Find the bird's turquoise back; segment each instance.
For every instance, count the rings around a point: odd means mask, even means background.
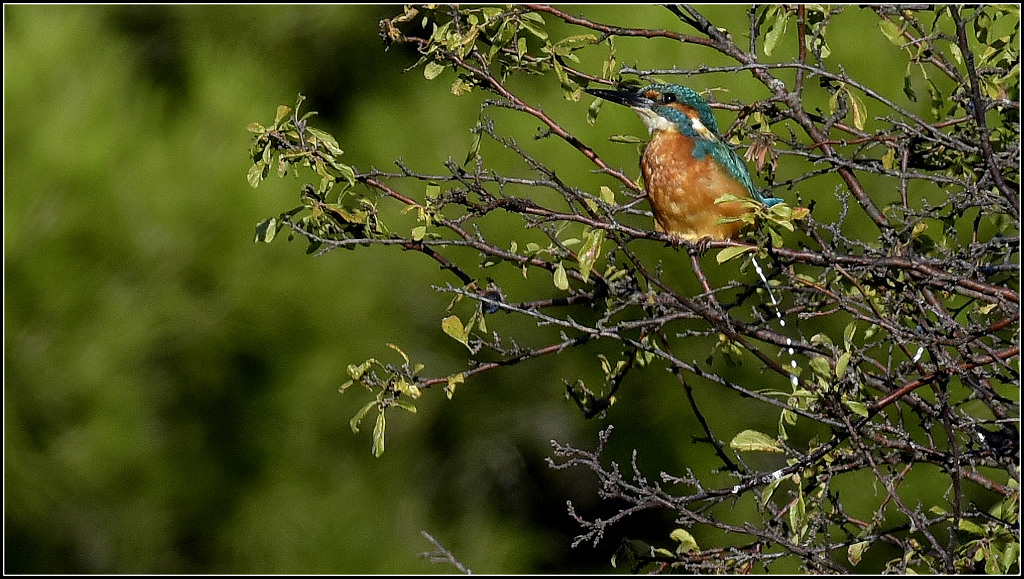
[[[697,123],[682,110],[671,103],[657,103],[651,108],[655,113],[674,123],[684,136],[694,139],[695,145],[693,152],[694,158],[700,162],[707,154],[724,167],[729,174],[747,188],[753,198],[769,206],[782,202],[779,198],[765,197],[755,185],[744,161],[722,140],[716,118],[709,104],[694,89],[672,84],[653,84],[641,89],[641,93],[655,92],[662,95],[671,94],[679,105],[693,109],[697,116]]]

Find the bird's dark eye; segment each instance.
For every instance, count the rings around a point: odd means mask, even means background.
[[[677,101],[676,95],[673,93],[664,93],[662,96],[662,100],[664,104],[669,104],[673,103]]]

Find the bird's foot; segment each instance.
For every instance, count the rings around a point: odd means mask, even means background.
[[[703,256],[710,248],[711,241],[714,241],[712,237],[707,236],[697,239],[692,239],[671,235],[670,240],[666,242],[666,246],[676,249],[683,247],[698,256]]]
[[[710,249],[710,245],[713,240],[712,238],[707,236],[697,240],[692,243],[693,248],[697,256],[703,256]]]

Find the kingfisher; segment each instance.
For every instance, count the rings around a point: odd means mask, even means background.
[[[640,117],[650,132],[651,138],[641,157],[640,167],[653,212],[656,230],[706,248],[709,241],[735,239],[747,224],[744,220],[719,221],[723,219],[737,219],[751,210],[740,201],[728,201],[716,204],[717,199],[728,194],[741,198],[751,198],[769,207],[782,202],[780,198],[766,196],[755,186],[743,160],[722,140],[716,119],[708,103],[694,90],[679,84],[650,84],[638,90],[617,90],[585,89],[591,95],[632,108]]]

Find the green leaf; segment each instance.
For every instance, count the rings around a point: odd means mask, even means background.
[[[1017,541],[1009,541],[998,559],[1001,568],[999,572],[1002,573],[1007,573],[1011,567],[1020,560],[1020,543]]]
[[[609,137],[609,141],[614,142],[632,144],[638,144],[642,142],[641,139],[633,135],[628,135],[614,134]]]
[[[794,412],[788,409],[783,409],[780,414],[780,422],[783,424],[795,425],[798,419],[798,415]]]
[[[842,378],[846,371],[848,365],[851,359],[851,352],[845,352],[841,354],[837,360],[835,368],[835,374],[837,378]]]
[[[903,44],[904,44],[900,27],[893,22],[887,19],[883,19],[879,22],[879,26],[882,32],[889,40],[894,45],[902,48]]]
[[[945,98],[943,94],[931,79],[927,79],[927,86],[931,100],[931,113],[936,119],[940,119],[944,117],[943,109],[945,105]]]
[[[730,448],[735,450],[747,452],[754,451],[780,453],[784,452],[775,439],[763,433],[753,430],[747,430],[743,431],[736,435],[730,443]]]
[[[763,50],[766,56],[770,56],[777,46],[787,29],[789,17],[788,11],[784,6],[776,7],[774,19],[769,30],[765,36]]]
[[[769,208],[769,213],[772,218],[781,221],[790,221],[793,217],[793,208],[785,203],[781,203]]]
[[[598,115],[602,107],[603,99],[598,98],[593,101],[587,110],[586,120],[589,125],[594,125],[596,121]]]
[[[754,248],[749,246],[732,246],[723,249],[716,255],[716,259],[719,264],[724,263],[742,254],[754,251]]]
[[[785,478],[780,478],[768,484],[765,488],[763,492],[762,506],[766,506],[769,502],[778,486],[782,483]]]
[[[805,44],[808,50],[815,52],[820,52],[820,57],[823,59],[830,57],[831,51],[823,36],[813,35],[807,35],[805,38]]]
[[[463,165],[467,165],[479,155],[480,147],[481,149],[483,131],[476,131],[475,136]]]
[[[958,64],[962,66],[964,62],[963,56],[959,46],[954,43],[950,43],[950,51],[954,59]]]
[[[338,163],[332,163],[332,166],[341,173],[341,177],[347,181],[349,185],[355,185],[355,172],[353,168],[347,165]]]
[[[249,169],[247,176],[248,181],[252,188],[256,189],[265,177],[267,172],[267,166],[261,162],[257,162]]]
[[[846,350],[851,350],[852,343],[856,330],[856,322],[850,322],[846,327],[843,334],[844,344]]]
[[[904,84],[903,91],[907,98],[913,102],[917,102],[917,97],[916,93],[913,88],[912,79],[910,73],[910,66],[909,64],[906,75],[904,78]]]
[[[984,528],[977,524],[969,520],[965,519],[960,519],[959,524],[959,530],[967,532],[975,535],[984,536],[986,533]]]
[[[334,137],[325,131],[312,127],[307,127],[307,132],[318,140],[331,154],[337,156],[343,153]]]
[[[562,263],[559,263],[554,273],[554,285],[560,290],[565,291],[569,289],[569,283],[566,271]]]
[[[869,412],[867,407],[865,403],[860,402],[847,400],[845,404],[849,410],[860,416],[865,418],[869,416]]]
[[[379,458],[384,453],[385,429],[386,424],[384,412],[382,410],[377,417],[373,433],[373,437],[372,452],[374,456]]]
[[[811,369],[820,376],[827,378],[831,378],[832,375],[831,368],[826,358],[822,356],[816,356],[810,360]]]
[[[716,198],[714,202],[716,205],[719,204],[734,202],[751,203],[753,207],[753,201],[748,197],[740,197],[736,195],[732,194],[725,194]]]
[[[354,433],[359,433],[359,424],[368,412],[377,405],[377,401],[375,400],[365,405],[361,410],[356,413],[350,421],[350,427]]]
[[[559,80],[560,84],[564,87],[570,83],[568,76],[564,68],[557,59],[552,59],[552,67],[554,71],[556,76]]]
[[[836,113],[839,107],[839,91],[837,90],[832,93],[829,99],[829,112],[832,116]]]
[[[443,72],[445,68],[442,64],[432,61],[426,64],[424,68],[424,77],[428,80],[432,80],[437,77]]]
[[[795,536],[801,537],[807,526],[806,517],[806,506],[802,491],[802,487],[797,486],[799,494],[797,499],[790,509],[789,516],[790,527]]]
[[[523,14],[521,22],[523,27],[539,39],[544,40],[548,38],[548,33],[541,27],[545,25],[545,22],[542,16],[536,13],[529,13]]]
[[[569,36],[555,43],[555,48],[564,48],[573,49],[583,47],[597,42],[598,38],[595,34],[583,34],[577,35]]]
[[[276,218],[270,218],[258,224],[256,230],[255,242],[259,242],[270,243],[275,236],[278,228]]]

